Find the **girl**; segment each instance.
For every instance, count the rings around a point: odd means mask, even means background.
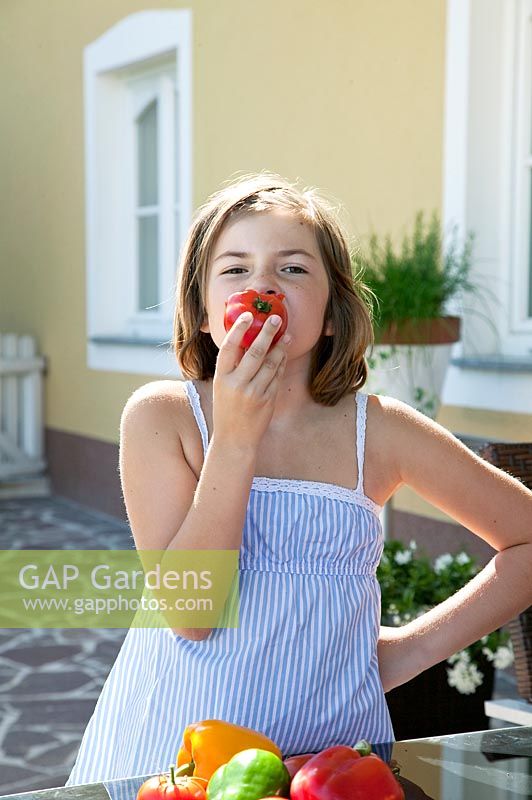
[[[261,731],[275,741],[285,756],[367,738],[374,744],[394,740],[384,693],[502,625],[532,603],[532,494],[518,481],[480,459],[444,428],[396,399],[362,393],[367,374],[365,353],[373,338],[367,288],[353,275],[348,245],[330,205],[314,190],[301,191],[277,176],[265,173],[242,178],[213,195],[195,216],[180,262],[174,346],[185,381],[154,381],[137,390],[127,402],[121,421],[120,471],[126,506],[137,549],[239,549],[240,627],[189,630],[130,628],[89,723],[68,785],[156,772],[174,762],[186,724],[215,717]],[[453,597],[400,629],[380,628],[380,596],[375,574],[383,544],[379,512],[403,483],[412,488],[499,551],[477,577]],[[285,294],[289,334],[271,347],[277,328],[268,320],[248,351],[239,346],[250,321],[241,316],[226,334],[223,319],[227,296],[248,288]]]

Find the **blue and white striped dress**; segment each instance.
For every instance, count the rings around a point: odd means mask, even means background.
[[[131,628],[108,677],[84,735],[68,785],[156,773],[175,761],[184,728],[193,722],[213,717],[262,731],[277,743],[285,757],[295,753],[315,752],[337,743],[353,744],[362,737],[373,743],[392,742],[394,734],[378,671],[377,648],[380,620],[380,590],[375,574],[382,552],[383,538],[379,515],[381,508],[363,493],[363,474],[367,394],[356,393],[358,485],[355,490],[324,482],[254,477],[250,493],[239,559],[240,612],[238,628],[217,628],[203,641],[193,641],[177,636],[168,628]],[[208,430],[194,382],[184,382],[207,452]]]

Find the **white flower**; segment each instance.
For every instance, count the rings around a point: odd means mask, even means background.
[[[488,661],[492,662],[494,659],[495,655],[492,650],[487,647],[483,647],[482,649],[482,653],[484,654]]]
[[[486,644],[488,641],[488,635],[484,635],[480,640],[482,644]]]
[[[499,646],[496,651],[493,658],[493,663],[496,669],[505,669],[513,663],[514,659],[513,650],[509,647],[503,646]]]
[[[411,561],[412,557],[412,550],[405,550],[403,551],[398,551],[395,555],[394,559],[397,564],[403,565]]]
[[[455,687],[460,694],[471,694],[475,693],[477,687],[481,685],[483,681],[483,676],[475,664],[466,662],[459,659],[452,669],[447,669],[448,683],[451,687]]]
[[[453,664],[457,662],[464,663],[466,664],[470,662],[470,655],[468,651],[464,649],[450,656],[447,660],[448,663]]]
[[[396,614],[397,615],[393,615],[392,620],[394,626],[400,626],[401,624],[401,619],[400,615]]]
[[[417,544],[415,540],[411,540],[409,544],[409,546],[410,550],[415,551],[417,548]]]
[[[461,565],[462,565],[466,564],[470,562],[470,557],[463,551],[456,556],[456,562]]]
[[[434,564],[434,568],[437,573],[441,572],[449,566],[453,561],[453,557],[448,553],[440,555],[435,561]]]

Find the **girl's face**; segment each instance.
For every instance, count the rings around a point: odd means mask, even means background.
[[[208,268],[206,305],[207,315],[201,328],[205,332],[209,332],[216,346],[220,347],[226,335],[224,324],[225,302],[232,293],[252,288],[261,294],[271,290],[284,294],[288,318],[287,332],[292,336],[287,350],[289,359],[309,354],[322,335],[332,335],[333,331],[331,322],[324,326],[324,316],[329,294],[327,273],[319,252],[319,248],[312,229],[289,212],[278,208],[274,211],[249,213],[226,225],[218,236]]]

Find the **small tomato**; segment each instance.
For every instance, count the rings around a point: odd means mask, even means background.
[[[169,774],[165,773],[150,778],[141,785],[137,794],[137,800],[206,800],[206,792],[207,780],[196,776],[184,775],[176,775],[176,767],[171,764]]]
[[[234,323],[243,312],[250,312],[254,315],[250,326],[246,329],[240,346],[245,349],[249,348],[263,326],[268,317],[277,313],[281,318],[281,323],[271,343],[270,350],[283,335],[288,324],[287,310],[283,302],[285,294],[272,292],[259,293],[253,289],[246,289],[245,291],[232,293],[226,301],[224,320],[224,326],[226,331],[230,330]]]

